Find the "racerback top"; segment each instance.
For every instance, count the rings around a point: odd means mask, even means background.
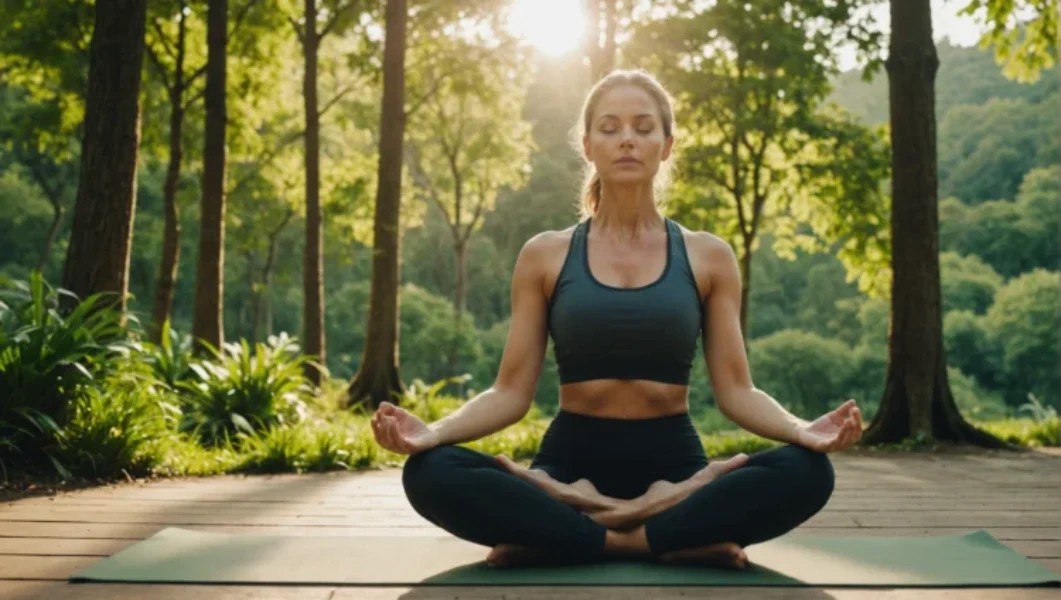
[[[703,307],[680,228],[666,217],[667,255],[663,273],[653,282],[637,288],[623,288],[605,285],[595,279],[589,268],[587,246],[591,219],[578,223],[572,235],[567,254],[547,307],[548,326],[562,384],[599,379],[637,379],[687,385],[693,358],[702,333]]]

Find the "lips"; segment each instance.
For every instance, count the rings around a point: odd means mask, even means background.
[[[617,164],[623,164],[628,163],[635,164],[639,164],[641,162],[631,157],[625,157],[613,161]]]

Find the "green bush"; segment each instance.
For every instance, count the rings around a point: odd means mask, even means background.
[[[58,445],[57,460],[64,468],[63,476],[96,477],[113,477],[125,472],[133,476],[143,476],[158,460],[159,447],[152,447],[151,442],[168,434],[180,413],[174,400],[165,389],[155,385],[149,373],[137,373],[135,363],[130,363],[129,368],[110,377],[96,386],[87,387],[71,402],[71,416]]]
[[[190,379],[193,373],[191,366],[193,362],[193,341],[190,335],[181,336],[170,327],[170,323],[167,319],[163,325],[159,344],[143,342],[139,344],[140,357],[151,369],[156,379],[165,384],[170,390],[176,390],[179,383]]]
[[[1058,273],[1037,269],[1011,280],[999,290],[994,303],[983,320],[990,343],[1001,350],[1001,371],[1006,382],[1005,393],[1007,401],[1013,405],[1020,404],[1030,392],[1041,398],[1057,399],[1061,394],[1061,375],[1058,370],[1059,332],[1061,325],[1059,306]]]
[[[73,295],[62,289],[57,291],[47,284],[39,272],[33,271],[28,282],[0,278],[0,390],[4,390],[5,400],[0,405],[0,446],[17,456],[23,468],[33,471],[48,467],[49,463],[61,473],[63,468],[52,452],[69,417],[69,405],[88,384],[114,370],[122,356],[129,353],[129,345],[118,312],[104,305],[106,294],[97,294],[83,300],[66,316],[60,312],[59,295]],[[6,476],[6,465],[0,462]]]
[[[307,356],[301,355],[295,342],[284,334],[269,337],[268,344],[256,343],[253,352],[245,339],[237,344],[226,344],[221,352],[208,347],[214,359],[193,362],[191,368],[197,377],[177,384],[182,393],[182,408],[184,415],[179,427],[182,432],[190,432],[204,444],[216,445],[225,440],[233,440],[237,430],[250,434],[273,426],[295,423],[305,416],[307,400],[313,392],[303,374],[303,366],[310,362]]]
[[[784,330],[750,343],[751,371],[756,384],[797,415],[806,418],[814,418],[844,401],[849,395],[852,380],[856,373],[856,365],[850,348],[841,342],[822,338],[816,334],[797,330]]]

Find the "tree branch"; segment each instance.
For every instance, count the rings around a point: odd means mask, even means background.
[[[150,21],[153,29],[158,37],[160,42],[162,45],[164,50],[171,58],[175,58],[175,51],[170,46],[166,35],[163,30],[162,30],[157,18],[152,18]]]
[[[243,7],[238,11],[233,22],[233,26],[228,35],[231,39],[240,27],[249,11],[259,0],[247,0]]]
[[[356,0],[352,0],[336,10],[322,29],[318,34],[317,38],[318,42],[329,33],[330,33],[337,23],[342,14],[351,8],[359,4]]]
[[[306,42],[303,31],[303,27],[296,21],[292,17],[288,16],[287,18],[294,30],[301,45],[305,48]]]
[[[150,62],[152,63],[162,80],[165,87],[172,100],[174,94],[174,90],[172,85],[169,80],[169,77],[165,68],[162,64],[153,47],[150,43],[145,43],[145,49]]]
[[[409,118],[424,102],[437,93],[439,85],[447,78],[469,68],[478,68],[483,60],[485,60],[514,43],[512,40],[508,40],[486,52],[476,60],[460,60],[450,61],[450,63],[456,66],[442,74],[439,78],[432,82],[432,86],[424,96],[413,101],[410,108],[405,113],[405,117]]]

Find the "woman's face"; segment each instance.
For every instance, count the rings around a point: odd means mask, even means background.
[[[593,162],[603,181],[611,183],[649,183],[658,171],[660,163],[669,157],[674,138],[665,136],[659,108],[650,94],[635,85],[623,85],[605,92],[600,98],[591,117],[589,133],[582,138],[587,159]]]

